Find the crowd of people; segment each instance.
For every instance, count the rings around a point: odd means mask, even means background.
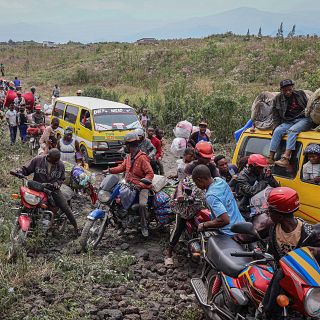
[[[293,80],[283,80],[280,84],[281,93],[274,100],[274,117],[276,125],[272,135],[269,158],[258,153],[239,159],[237,165],[230,164],[226,156],[221,154],[215,155],[206,121],[199,122],[199,130],[191,134],[182,158],[177,161],[177,172],[169,177],[179,181],[175,195],[177,201],[183,200],[182,183],[186,177],[190,177],[198,188],[205,191],[205,203],[211,214],[211,221],[198,224],[198,231],[216,229],[221,233],[233,237],[237,236],[231,231],[231,226],[239,222],[250,221],[249,201],[252,197],[268,187],[273,188],[267,199],[271,221],[262,232],[270,235],[270,249],[277,259],[303,244],[309,246],[316,258],[320,259],[320,230],[293,216],[299,207],[299,199],[296,190],[280,186],[272,174],[270,165],[288,166],[299,132],[311,129],[313,125],[311,119],[304,114],[307,99],[303,91],[294,90]],[[154,174],[165,175],[162,161],[164,152],[163,137],[165,132],[159,128],[153,128],[146,108],[140,115],[141,128],[126,134],[124,141],[124,151],[126,155],[122,163],[115,167],[106,169],[105,174],[124,173],[125,182],[134,184],[139,192],[139,208],[141,232],[144,237],[149,237],[147,204]],[[59,126],[59,119],[53,118],[50,125],[44,129],[40,139],[39,155],[18,170],[25,176],[32,174],[35,181],[53,184],[55,189],[53,196],[55,203],[67,216],[77,235],[79,234],[78,225],[68,204],[60,190],[65,177],[64,161],[77,165],[86,166],[78,144],[71,127],[66,128],[61,139],[57,140],[56,131]],[[25,103],[20,93],[21,81],[16,77],[12,83],[0,82],[0,100],[11,85],[16,87],[17,96],[4,115],[10,130],[11,145],[15,143],[18,127],[22,142],[26,142],[27,118],[24,107]],[[303,166],[303,179],[320,184],[320,145],[312,144],[305,151],[309,161]],[[164,263],[168,268],[174,265],[174,250],[186,225],[186,220],[176,214],[176,223],[171,233]],[[284,134],[288,134],[287,146],[284,154],[279,161],[274,161],[275,153]],[[44,115],[37,105],[31,119],[36,124],[44,124]],[[52,100],[60,96],[60,89],[56,84],[52,92]],[[82,95],[80,90],[76,95]]]

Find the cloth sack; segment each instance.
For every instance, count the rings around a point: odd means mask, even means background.
[[[187,140],[184,138],[175,138],[172,143],[170,149],[172,154],[176,157],[182,157],[187,146]]]
[[[176,138],[182,138],[189,139],[190,136],[192,132],[193,127],[191,123],[187,121],[180,121],[176,126],[173,131]]]
[[[312,94],[308,101],[306,109],[306,116],[310,116],[312,120],[316,125],[320,125],[320,88],[319,88]]]

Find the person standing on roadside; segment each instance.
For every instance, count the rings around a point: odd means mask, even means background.
[[[191,134],[191,135],[188,142],[189,146],[194,147],[195,147],[196,144],[201,141],[209,142],[210,141],[209,137],[206,132],[207,132],[208,125],[206,122],[202,121],[199,124],[199,131],[197,131]]]
[[[17,130],[17,113],[14,107],[14,104],[10,104],[9,110],[6,113],[6,119],[9,127],[10,135],[11,145],[14,145],[16,140]]]
[[[142,112],[139,116],[139,119],[143,128],[145,129],[149,127],[147,126],[150,126],[150,118],[148,114],[148,109],[144,108]]]
[[[60,97],[60,89],[58,85],[56,84],[55,84],[53,89],[52,92],[52,105],[53,105],[56,99]]]
[[[15,77],[15,80],[14,78],[13,82],[17,90],[20,90],[17,88],[21,88],[21,81],[17,78],[19,77]]]
[[[24,143],[26,142],[27,134],[27,130],[28,126],[27,125],[28,121],[24,106],[20,106],[20,107],[18,115],[18,126],[21,139],[22,143]]]
[[[161,152],[161,157],[158,162],[158,164],[160,175],[164,175],[164,167],[162,161],[164,153],[164,138],[163,140],[164,134],[164,130],[157,128],[155,131],[155,135],[159,140],[161,144],[161,148],[162,154]]]
[[[2,76],[5,76],[5,71],[3,63],[1,63],[0,66],[0,71]]]
[[[4,108],[4,103],[6,96],[6,92],[5,92],[3,83],[1,84],[0,85],[0,110],[3,110]]]
[[[160,168],[159,163],[161,162],[162,156],[162,151],[161,142],[154,134],[154,128],[150,127],[147,130],[147,136],[149,140],[150,140],[152,144],[156,149],[155,159],[157,167],[158,170]]]

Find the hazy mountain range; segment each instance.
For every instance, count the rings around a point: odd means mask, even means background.
[[[44,24],[38,25],[35,23],[0,24],[0,41],[7,41],[11,39],[15,41],[26,40],[42,41],[47,40],[58,42],[66,42],[70,40],[74,41],[87,42],[112,41],[131,42],[143,37],[154,37],[160,39],[167,39],[197,37],[202,37],[217,33],[223,33],[229,31],[239,34],[246,34],[249,27],[251,34],[257,34],[261,25],[263,35],[275,35],[281,22],[283,22],[285,34],[290,31],[293,25],[296,24],[296,34],[320,34],[320,11],[298,11],[287,13],[274,13],[250,8],[242,7],[237,9],[226,11],[218,14],[184,20],[172,23],[166,23],[162,21],[152,21],[128,19],[118,19],[93,21],[65,24]]]

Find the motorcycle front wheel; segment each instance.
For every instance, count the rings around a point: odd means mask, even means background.
[[[107,214],[103,219],[91,220],[87,220],[87,221],[82,231],[79,241],[82,250],[91,249],[96,249],[96,248],[101,241],[104,233],[108,224],[108,219]]]
[[[17,222],[11,234],[11,241],[7,254],[7,261],[10,262],[14,261],[16,259],[18,251],[19,251],[21,247],[25,244],[27,236],[27,231],[23,231],[18,223]]]

